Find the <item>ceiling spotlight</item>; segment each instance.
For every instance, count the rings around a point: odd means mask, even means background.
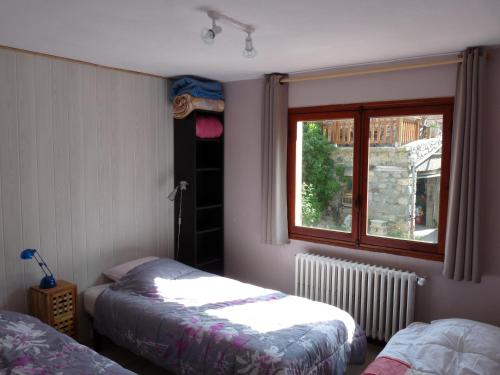
[[[249,31],[247,31],[247,36],[245,40],[245,47],[243,51],[242,52],[243,56],[247,58],[252,58],[256,56],[257,54],[257,50],[254,48],[253,43],[251,36],[251,32]]]
[[[222,32],[222,28],[218,25],[217,26],[215,18],[212,18],[212,25],[211,29],[204,27],[201,33],[201,38],[205,43],[210,45],[214,43],[214,38],[215,40],[216,35]]]

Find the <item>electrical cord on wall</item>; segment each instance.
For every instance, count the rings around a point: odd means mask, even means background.
[[[180,193],[179,205],[178,220],[178,225],[177,242],[177,246],[176,253],[174,259],[177,260],[179,255],[180,247],[180,236],[181,232],[182,216],[182,208],[183,194],[183,190],[186,190],[181,188]]]
[[[179,183],[174,189],[168,196],[169,201],[174,201],[176,197],[178,191],[180,190],[179,212],[178,213],[178,225],[177,242],[177,246],[176,251],[174,255],[174,259],[177,260],[179,255],[180,249],[180,238],[182,219],[182,209],[183,195],[183,191],[187,189],[187,186],[190,184],[186,181],[180,181]]]

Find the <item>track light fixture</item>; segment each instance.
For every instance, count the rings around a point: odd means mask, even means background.
[[[201,38],[205,43],[209,45],[213,44],[216,36],[222,32],[222,27],[216,24],[217,21],[224,21],[228,24],[235,28],[240,30],[246,33],[245,46],[242,52],[243,56],[248,58],[252,58],[256,56],[257,52],[253,45],[253,42],[251,34],[256,30],[252,25],[245,24],[233,18],[213,10],[209,10],[203,9],[207,14],[208,17],[212,20],[212,24],[211,28],[203,27],[201,34]]]
[[[251,32],[249,31],[247,31],[247,36],[245,40],[245,47],[243,51],[242,52],[243,56],[247,58],[252,58],[256,56],[257,54],[257,50],[254,48],[253,43],[251,36]]]
[[[209,30],[209,28],[203,28],[203,29],[201,33],[201,37],[202,39],[205,43],[210,45],[214,43],[215,37],[222,32],[222,27],[216,24],[216,19],[212,17],[212,26]]]

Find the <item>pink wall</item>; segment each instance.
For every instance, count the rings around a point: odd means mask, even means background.
[[[428,277],[428,284],[417,289],[417,304],[416,319],[423,321],[448,317],[463,317],[500,325],[500,233],[498,216],[500,212],[500,170],[497,165],[500,160],[500,123],[500,49],[494,49],[487,65],[487,76],[484,99],[484,141],[482,150],[484,177],[481,191],[482,201],[482,240],[483,278],[480,284],[452,281],[441,277],[442,263],[296,241],[284,246],[270,246],[262,244],[260,236],[261,136],[262,98],[263,80],[255,80],[226,83],[226,103],[225,122],[226,126],[225,225],[225,252],[226,272],[231,277],[287,292],[292,292],[294,275],[294,255],[305,250],[313,250],[327,255],[415,271]],[[292,84],[290,88],[290,107],[329,104],[449,96],[454,94],[456,68],[448,66],[428,69]]]

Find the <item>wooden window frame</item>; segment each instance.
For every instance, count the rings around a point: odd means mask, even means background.
[[[288,191],[288,229],[290,238],[309,242],[320,243],[364,250],[387,253],[424,259],[442,261],[444,257],[444,246],[446,229],[451,151],[451,138],[453,107],[454,99],[451,97],[440,98],[362,103],[343,105],[333,105],[312,107],[290,108],[288,114],[288,163],[287,167]],[[439,222],[438,243],[434,244],[415,241],[371,236],[366,234],[367,200],[368,151],[369,141],[368,133],[370,117],[416,115],[419,114],[443,114],[443,135],[441,167]],[[307,121],[331,119],[354,118],[355,124],[354,130],[353,187],[353,216],[351,233],[338,232],[316,228],[303,227],[295,225],[295,188],[296,146],[296,125],[298,121]]]

